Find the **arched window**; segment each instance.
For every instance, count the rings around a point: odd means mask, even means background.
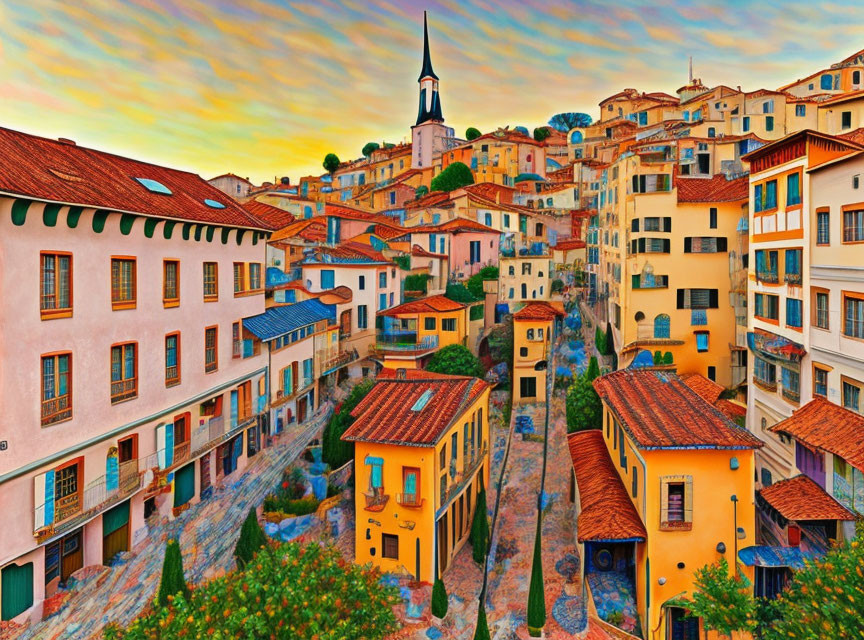
[[[485,225],[491,227],[492,223],[492,214],[488,212],[486,213],[485,214]]]
[[[855,70],[852,74],[852,83],[856,85],[861,83],[861,74],[860,70]]]
[[[535,299],[536,299],[537,295],[537,291],[536,290],[532,290],[532,298]]]
[[[575,131],[571,133],[570,140],[570,144],[581,144],[583,141],[583,135],[581,131]]]
[[[544,277],[544,273],[542,271],[538,272],[538,274],[539,279]]]
[[[508,275],[513,276],[515,276],[515,267],[514,265],[510,265],[508,271]]]
[[[553,205],[553,200],[551,197],[546,199],[546,206],[548,207],[552,207]]]
[[[528,329],[526,334],[526,338],[529,340],[534,340],[534,329]]]
[[[670,316],[666,314],[661,314],[656,316],[654,322],[654,338],[670,338]]]
[[[511,287],[509,290],[509,298],[512,299],[514,298],[515,293],[514,288]]]
[[[522,282],[521,287],[521,297],[523,298],[527,298],[527,284]]]

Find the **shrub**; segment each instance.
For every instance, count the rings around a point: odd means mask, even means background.
[[[561,279],[555,278],[551,283],[550,289],[551,293],[558,293],[562,292],[564,288],[564,284]]]
[[[428,371],[443,374],[469,376],[483,378],[485,374],[484,368],[479,359],[475,356],[464,346],[460,344],[446,346],[435,353],[430,359],[426,367]]]
[[[662,352],[658,350],[654,352],[653,357],[653,363],[656,365],[662,365],[663,359]]]
[[[566,400],[566,411],[568,430],[570,432],[601,428],[602,422],[602,402],[593,386],[593,379],[589,379],[586,374],[579,375],[567,391]]]
[[[536,141],[541,142],[550,136],[551,134],[548,127],[539,127],[534,129],[533,136]]]
[[[443,581],[439,578],[437,578],[433,585],[431,604],[431,611],[433,615],[439,618],[443,618],[446,616],[448,608],[448,598]]]
[[[354,420],[350,413],[369,391],[374,384],[374,380],[364,380],[355,386],[338,411],[333,415],[325,428],[322,440],[322,460],[336,470],[354,458],[354,447],[352,442],[341,441],[341,436]]]
[[[325,157],[323,162],[323,166],[328,173],[332,174],[340,165],[340,161],[337,155],[333,153],[328,153]]]
[[[468,303],[475,302],[481,300],[485,296],[481,295],[479,298],[473,294],[465,284],[457,282],[452,282],[447,284],[445,292],[445,297],[457,302]]]
[[[178,539],[170,539],[167,544],[163,564],[162,574],[157,597],[157,603],[162,606],[167,606],[178,594],[188,599],[190,592],[185,580],[181,554]]]
[[[592,356],[589,361],[588,366],[584,374],[587,379],[592,382],[599,377],[601,374],[598,361],[596,357]]]
[[[235,547],[234,554],[239,567],[246,566],[254,557],[257,552],[267,544],[267,538],[258,521],[254,507],[250,508],[249,512],[242,526],[239,538]]]
[[[491,640],[485,609],[485,603],[483,601],[485,594],[481,593],[481,598],[478,610],[478,617],[473,640]]]
[[[426,185],[421,185],[415,189],[415,199],[419,199],[423,197],[429,193],[429,189]]]
[[[599,326],[595,328],[595,345],[598,352],[602,355],[608,355],[606,351],[606,337],[604,332]]]
[[[368,142],[363,146],[362,151],[362,155],[368,158],[374,151],[380,148],[380,145],[376,142]]]
[[[431,191],[440,191],[449,192],[474,183],[474,178],[470,168],[462,162],[454,162],[432,179],[431,186]]]
[[[488,550],[489,536],[489,526],[486,499],[486,493],[482,477],[480,479],[481,485],[477,497],[477,501],[471,527],[470,536],[472,547],[472,556],[475,562],[481,565],[485,565],[486,555]]]
[[[410,270],[410,255],[402,255],[396,256],[392,259],[402,271],[406,271]]]
[[[474,127],[469,127],[465,133],[466,140],[471,141],[481,136],[482,134],[480,130]]]
[[[119,640],[150,640],[156,638],[314,638],[321,640],[379,640],[399,628],[392,607],[400,601],[397,589],[382,584],[380,571],[358,566],[345,560],[336,548],[315,543],[302,546],[296,543],[289,543],[274,549],[272,553],[259,554],[252,563],[195,589],[188,597],[180,596],[167,606],[153,608],[135,620],[125,629],[111,629],[109,637]]]
[[[492,266],[484,266],[478,273],[473,275],[467,280],[466,285],[470,293],[477,299],[482,299],[486,296],[483,286],[483,281],[488,280],[497,280],[499,276],[499,271],[498,267]]]
[[[702,617],[706,629],[716,630],[722,635],[731,636],[732,632],[739,631],[752,632],[756,626],[756,602],[752,594],[752,586],[748,580],[738,572],[730,575],[730,568],[726,559],[721,557],[718,563],[705,566],[696,570],[692,605],[687,606],[692,615]],[[795,635],[795,637],[808,637],[805,635]]]
[[[429,274],[412,274],[405,277],[404,282],[404,291],[421,291],[425,294],[427,292],[428,282],[431,277]]]
[[[672,353],[667,351],[663,356],[663,364],[666,365],[670,365],[674,363],[673,355]]]
[[[541,516],[538,508],[537,525],[535,539],[527,609],[527,623],[530,637],[540,637],[546,620],[545,598],[541,551]]]
[[[481,320],[484,318],[485,306],[482,304],[478,304],[470,307],[469,310],[469,320],[473,321],[477,320]]]
[[[575,127],[586,127],[592,124],[592,119],[589,114],[574,112],[564,112],[552,116],[548,122],[551,127],[557,130],[565,133]]]

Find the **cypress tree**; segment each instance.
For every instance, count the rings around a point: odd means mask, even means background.
[[[597,360],[596,356],[591,356],[589,363],[584,375],[588,380],[593,382],[596,378],[600,377],[600,371],[599,364]]]
[[[483,479],[481,474],[480,479],[480,490],[477,496],[477,502],[471,527],[470,538],[472,546],[472,556],[475,562],[482,565],[485,564],[486,555],[488,551],[489,535],[489,525],[488,520],[485,487],[483,483]]]
[[[527,611],[527,623],[530,637],[540,637],[543,628],[546,620],[545,599],[543,577],[541,549],[541,527],[540,512],[538,516],[532,565]]]
[[[254,507],[250,509],[249,513],[243,523],[238,541],[235,547],[234,554],[238,567],[242,568],[252,560],[254,556],[260,549],[266,545],[267,538],[258,521]]]
[[[440,577],[434,581],[433,587],[431,605],[431,610],[433,615],[438,618],[444,618],[446,615],[448,607],[448,598],[444,584]]]
[[[169,605],[169,596],[181,595],[188,600],[190,596],[190,591],[185,581],[181,553],[178,541],[172,538],[167,544],[163,564],[163,568],[157,598],[158,605],[165,607]]]
[[[473,640],[491,640],[491,638],[488,626],[482,594],[478,612],[478,617]]]

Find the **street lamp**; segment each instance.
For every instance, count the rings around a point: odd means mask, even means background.
[[[736,575],[737,577],[738,569],[737,561],[738,557],[738,538],[737,515],[737,508],[738,500],[737,495],[733,494],[730,498],[733,504],[733,517],[734,527],[733,531],[734,547],[734,554],[733,559]]]

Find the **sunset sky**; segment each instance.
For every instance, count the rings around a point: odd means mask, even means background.
[[[200,173],[205,178],[229,171],[260,181],[320,172],[324,154],[334,150],[343,160],[359,156],[362,145],[369,140],[398,142],[409,135],[417,110],[417,81],[422,51],[422,10],[428,9],[433,65],[441,80],[442,107],[447,122],[461,135],[469,125],[485,131],[502,125],[537,127],[558,111],[584,111],[596,118],[598,100],[625,87],[672,92],[687,81],[687,57],[693,55],[695,75],[709,85],[776,88],[864,48],[864,15],[858,2],[687,2],[674,0],[593,2],[449,0],[398,2],[353,0],[304,2],[200,0],[3,0],[0,4],[0,125],[52,137],[69,137],[81,144]]]

